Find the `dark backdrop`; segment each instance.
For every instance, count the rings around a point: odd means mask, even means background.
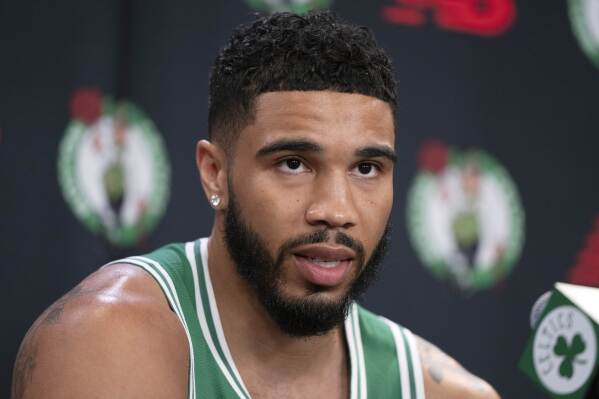
[[[500,36],[487,37],[444,30],[431,21],[419,27],[390,24],[382,18],[382,9],[393,4],[392,0],[360,1],[336,0],[331,8],[350,21],[370,26],[393,58],[400,83],[399,123],[397,140],[396,199],[391,252],[381,279],[365,298],[367,307],[403,324],[445,349],[470,369],[492,383],[505,398],[539,398],[539,392],[515,367],[529,334],[528,315],[532,302],[556,280],[564,280],[599,210],[598,163],[596,155],[599,144],[599,69],[584,55],[572,31],[565,1],[517,1],[516,21]],[[194,164],[194,143],[206,136],[207,80],[210,63],[234,26],[251,18],[252,9],[242,0],[190,2],[128,1],[0,1],[0,297],[4,310],[0,332],[0,397],[8,392],[12,365],[21,338],[41,310],[114,255],[76,220],[62,197],[57,180],[56,164],[58,144],[70,119],[67,104],[71,92],[81,86],[96,86],[107,94],[134,101],[152,118],[164,137],[172,168],[172,193],[166,215],[144,247],[129,249],[134,254],[173,241],[182,241],[208,234],[213,216],[201,190]],[[437,280],[420,264],[409,242],[404,217],[407,189],[417,169],[416,153],[423,141],[434,136],[452,145],[484,148],[508,169],[519,189],[526,215],[526,240],[523,253],[513,273],[495,288],[468,296]]]

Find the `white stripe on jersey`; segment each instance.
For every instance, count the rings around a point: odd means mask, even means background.
[[[192,272],[194,289],[196,304],[197,314],[202,333],[213,357],[229,384],[240,398],[248,399],[243,392],[242,393],[226,367],[216,349],[210,333],[204,312],[204,308],[199,289],[199,281],[197,271],[197,267],[194,250],[194,242],[189,242],[185,244],[185,253]]]
[[[405,328],[403,330],[409,344],[412,361],[413,371],[414,369],[415,389],[415,399],[425,399],[424,390],[424,385],[423,380],[422,369],[418,347],[414,336],[411,331]]]
[[[345,321],[345,332],[347,344],[349,351],[351,372],[350,395],[350,399],[357,399],[358,393],[358,365],[355,345],[355,341],[353,331],[353,325],[352,321],[353,317],[351,311]]]
[[[208,268],[208,249],[207,251],[208,238],[202,238],[200,241],[200,249],[201,261],[204,273],[205,284],[213,322],[217,336],[216,338],[220,345],[221,349],[230,368],[234,374],[241,388],[249,399],[251,396],[245,385],[235,364],[226,341],[219,314]]]
[[[402,399],[411,399],[411,391],[409,379],[408,359],[407,359],[405,347],[403,341],[400,330],[398,325],[387,319],[383,317],[383,319],[387,324],[392,332],[395,343],[397,354],[399,370],[400,375],[401,387]]]
[[[359,322],[358,307],[356,303],[352,303],[352,312],[354,327],[354,334],[356,339],[357,347],[357,352],[358,366],[360,382],[360,399],[367,399],[367,385],[365,369],[365,365],[363,347],[361,336],[361,332]]]

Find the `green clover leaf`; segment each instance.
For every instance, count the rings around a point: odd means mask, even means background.
[[[587,363],[585,361],[576,359],[576,357],[586,349],[586,345],[583,340],[580,334],[576,334],[573,338],[570,346],[564,336],[559,336],[553,349],[554,353],[559,356],[563,356],[563,359],[560,365],[559,370],[560,375],[569,379],[571,378],[574,372],[574,363],[581,364]]]

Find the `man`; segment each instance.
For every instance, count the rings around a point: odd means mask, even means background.
[[[367,29],[344,24],[325,11],[301,16],[284,13],[258,19],[253,24],[239,28],[217,58],[210,80],[209,141],[198,142],[196,157],[203,188],[216,213],[210,238],[164,247],[148,255],[115,261],[95,272],[41,315],[24,338],[14,369],[13,398],[403,398],[497,398],[493,389],[432,345],[394,323],[354,304],[372,279],[385,251],[393,195],[395,87],[390,62]]]

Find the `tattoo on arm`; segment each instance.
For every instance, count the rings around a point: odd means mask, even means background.
[[[449,374],[458,375],[462,381],[466,382],[473,389],[480,392],[488,392],[488,385],[482,380],[469,372],[456,361],[452,359],[435,346],[422,339],[418,339],[418,343],[422,364],[426,369],[429,375],[434,382],[438,384],[442,384],[446,375]]]
[[[59,323],[64,310],[65,305],[74,297],[80,296],[84,295],[88,293],[93,293],[92,290],[87,291],[83,289],[82,285],[78,285],[58,300],[52,305],[48,309],[45,313],[43,320],[45,324],[49,324],[51,325]]]
[[[13,399],[20,399],[23,397],[26,387],[32,381],[34,369],[36,365],[37,345],[35,334],[38,326],[34,325],[26,335],[19,349],[19,350],[13,371],[13,383],[11,397]]]
[[[421,358],[422,363],[426,368],[428,373],[433,380],[438,384],[442,384],[444,375],[443,369],[448,366],[446,359],[440,358],[439,353],[439,349],[434,346],[428,342],[424,340],[420,339],[418,342]]]
[[[33,381],[34,371],[37,363],[38,347],[38,333],[41,328],[58,324],[64,312],[65,305],[74,297],[95,293],[98,291],[90,289],[86,290],[82,285],[78,285],[48,308],[31,327],[25,336],[18,351],[13,370],[13,378],[11,396],[12,399],[22,399],[28,386]]]
[[[443,380],[443,374],[442,369],[435,365],[430,365],[427,370],[432,379],[438,384],[441,384]]]

